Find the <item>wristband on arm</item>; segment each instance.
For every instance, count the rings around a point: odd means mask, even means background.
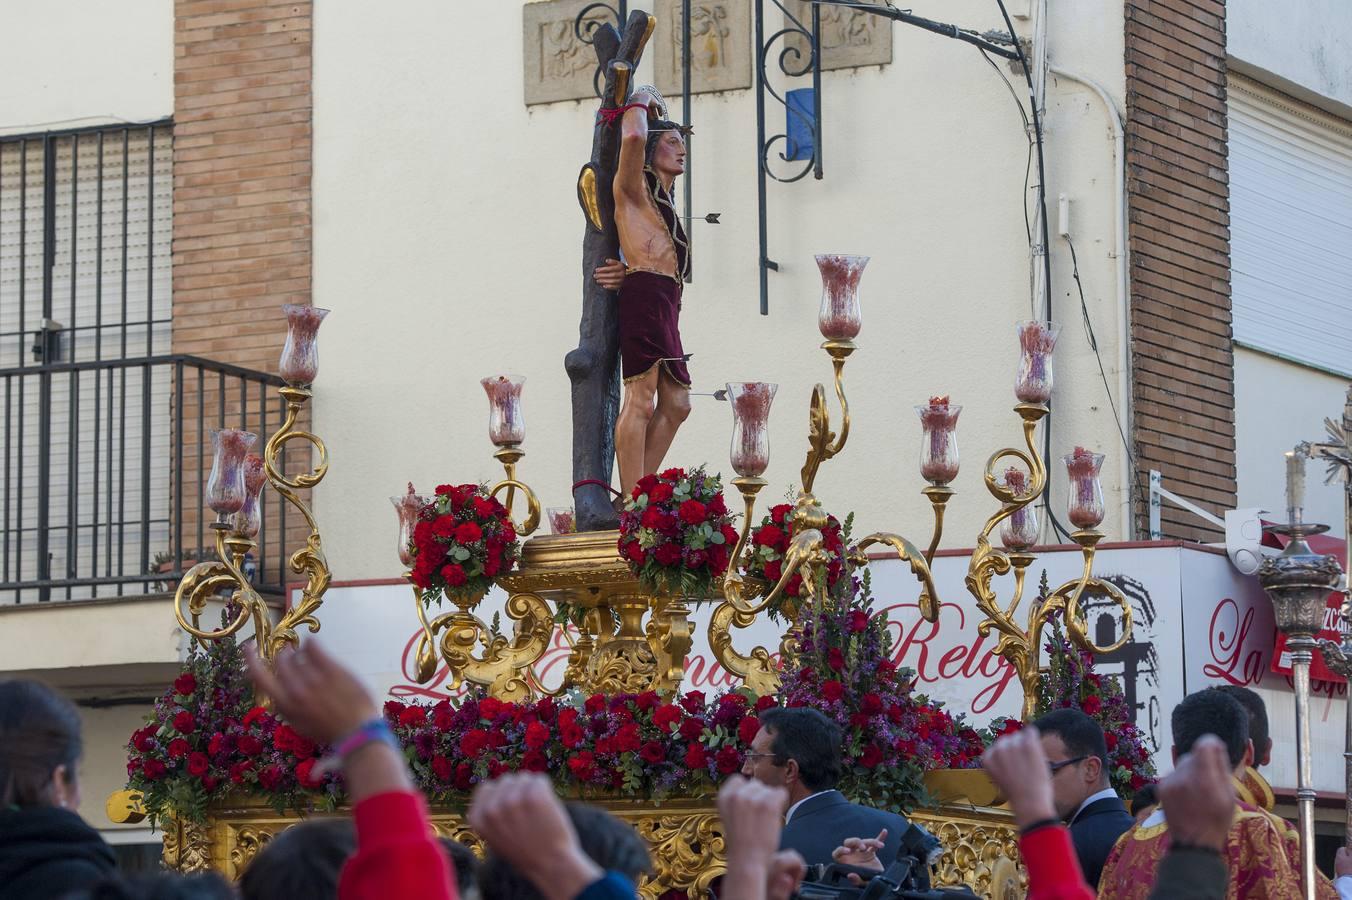
[[[353,753],[371,743],[385,743],[397,752],[402,750],[395,736],[389,726],[383,718],[375,718],[362,725],[334,744],[329,754],[322,759],[316,769],[316,773],[325,773],[341,769],[344,761]]]

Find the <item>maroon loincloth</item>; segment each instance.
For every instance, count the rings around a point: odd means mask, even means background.
[[[671,277],[641,270],[628,272],[619,291],[618,318],[623,380],[627,381],[646,375],[660,361],[670,376],[682,386],[689,387],[691,382],[684,356],[678,325],[682,286]]]

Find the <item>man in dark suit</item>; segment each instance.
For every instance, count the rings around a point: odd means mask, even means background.
[[[808,865],[830,864],[837,848],[844,848],[848,839],[863,839],[860,857],[846,854],[841,861],[870,863],[877,842],[882,845],[875,853],[883,868],[895,860],[907,822],[902,816],[848,802],[835,787],[842,773],[840,727],[816,710],[799,707],[768,709],[760,714],[761,727],[752,742],[743,767],[743,775],[786,789],[789,796],[780,848],[798,850]]]
[[[1035,721],[1051,769],[1054,801],[1057,813],[1070,827],[1072,841],[1085,878],[1090,886],[1097,888],[1104,864],[1118,838],[1132,827],[1134,821],[1122,801],[1109,785],[1106,740],[1102,729],[1097,722],[1079,710],[1067,708],[1052,711]]]

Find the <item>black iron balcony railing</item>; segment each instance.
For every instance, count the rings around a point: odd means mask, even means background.
[[[278,377],[193,356],[167,356],[61,363],[0,369],[0,562],[0,604],[150,595],[171,592],[185,570],[215,551],[202,497],[212,458],[209,430],[221,426],[243,427],[260,434],[260,443],[280,423],[285,404],[274,392],[282,383]],[[285,502],[266,502],[256,558],[248,563],[259,591],[279,595],[284,592],[288,518]]]

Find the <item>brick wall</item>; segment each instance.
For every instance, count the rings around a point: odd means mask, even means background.
[[[312,4],[267,0],[175,0],[174,216],[173,221],[173,351],[275,374],[286,331],[282,303],[311,303]],[[260,428],[258,398],[250,397],[245,411],[237,397],[226,396],[224,411],[213,391],[201,400],[204,424],[211,425],[223,413],[228,423]],[[208,439],[198,432],[199,393],[187,389],[176,400],[177,418],[189,448]],[[186,459],[182,476],[187,496],[196,497],[196,486],[206,475]],[[277,497],[272,494],[264,509],[264,529],[281,522]],[[291,472],[308,467],[309,459],[301,442],[286,460]],[[297,530],[299,515],[287,514],[287,545],[294,550],[303,534]],[[184,523],[192,544],[197,534],[196,504],[185,504]],[[271,394],[266,433],[279,425],[279,401]],[[258,450],[268,435],[260,433]]]
[[[1127,179],[1131,265],[1131,346],[1134,434],[1139,483],[1147,483],[1149,469],[1161,471],[1166,488],[1218,514],[1236,503],[1233,361],[1230,301],[1226,94],[1225,6],[1222,0],[1126,0]],[[1165,537],[1209,541],[1221,538],[1221,533],[1193,515],[1166,503],[1161,510]],[[1141,496],[1136,509],[1138,530],[1146,532],[1148,497]]]

